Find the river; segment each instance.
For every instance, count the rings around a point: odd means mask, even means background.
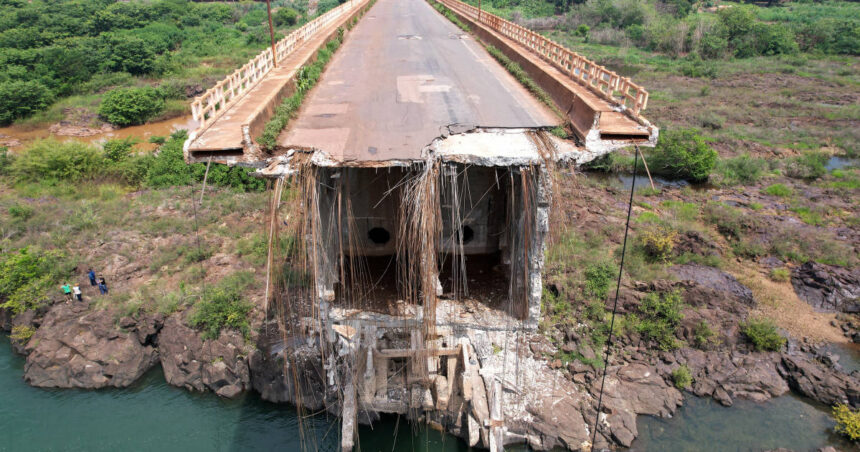
[[[253,392],[234,400],[224,400],[210,393],[193,393],[167,385],[159,368],[153,369],[134,385],[126,389],[84,390],[48,390],[29,387],[22,379],[24,359],[12,353],[6,335],[0,334],[0,430],[0,450],[17,451],[55,450],[74,451],[234,451],[277,450],[290,451],[307,450],[338,451],[338,424],[323,414],[306,418],[301,429],[295,407],[266,403]],[[708,399],[688,397],[684,406],[672,419],[639,417],[640,438],[634,442],[634,451],[755,451],[784,447],[799,451],[811,450],[826,444],[837,446],[843,451],[856,450],[831,432],[833,422],[825,409],[793,396],[786,396],[761,404],[737,399],[733,408],[725,408]],[[372,428],[361,427],[359,437],[360,450],[395,452],[420,451],[449,452],[469,450],[461,441],[428,428],[412,426],[389,416]]]

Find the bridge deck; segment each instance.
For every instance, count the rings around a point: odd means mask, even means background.
[[[323,150],[332,158],[339,161],[383,161],[419,159],[422,150],[448,126],[515,127],[540,127],[557,125],[562,121],[529,93],[477,43],[438,13],[424,0],[379,0],[353,30],[326,70],[318,85],[305,101],[299,115],[278,138],[281,146],[310,147]]]
[[[278,66],[270,70],[258,84],[249,90],[235,104],[230,107],[195,139],[188,149],[193,152],[218,151],[242,151],[244,146],[242,126],[252,123],[259,116],[261,111],[293,77],[298,70],[309,61],[317,53],[317,49],[340,25],[340,21],[334,21],[294,51],[278,62]]]

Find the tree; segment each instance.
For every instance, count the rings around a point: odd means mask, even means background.
[[[134,87],[132,88],[121,88],[110,91],[105,95],[99,108],[99,115],[111,123],[121,126],[125,126],[143,123],[160,113],[164,107],[164,101],[155,89],[151,87]]]
[[[297,11],[292,8],[288,7],[280,7],[276,12],[273,18],[273,20],[276,26],[291,26],[296,24],[298,20],[299,15]]]

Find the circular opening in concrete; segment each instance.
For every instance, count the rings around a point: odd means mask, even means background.
[[[463,244],[466,244],[472,241],[474,237],[474,231],[471,227],[467,225],[462,228],[462,240]]]
[[[390,234],[385,228],[379,227],[374,227],[368,231],[368,237],[374,244],[383,245],[389,242],[390,238]]]

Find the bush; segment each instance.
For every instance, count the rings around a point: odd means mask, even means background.
[[[683,76],[698,78],[709,78],[714,79],[718,76],[717,66],[714,62],[702,60],[697,54],[690,54],[679,67],[680,72]]]
[[[248,272],[238,272],[224,279],[206,295],[206,298],[197,304],[189,320],[189,324],[195,328],[201,328],[203,332],[202,337],[206,339],[218,339],[222,328],[231,328],[240,331],[247,340],[250,334],[250,324],[247,316],[253,308],[252,304],[244,299],[243,293],[246,288],[253,283],[253,276]]]
[[[677,329],[684,317],[681,312],[683,305],[680,294],[674,291],[661,296],[656,293],[649,293],[641,302],[640,309],[642,316],[636,328],[645,339],[654,341],[661,350],[673,350],[679,346],[676,336]]]
[[[298,20],[299,14],[295,9],[288,7],[280,7],[273,16],[273,20],[276,26],[292,26],[296,24]]]
[[[852,441],[860,441],[860,410],[856,410],[844,404],[836,404],[832,410],[832,415],[836,421],[836,425],[834,431],[846,437]]]
[[[677,389],[682,390],[687,388],[691,385],[693,380],[689,367],[686,365],[682,365],[677,368],[673,370],[671,374],[673,382]]]
[[[754,347],[758,351],[777,351],[781,349],[786,342],[786,338],[780,335],[775,325],[770,320],[764,319],[751,319],[741,325],[741,331]]]
[[[767,187],[763,191],[764,193],[772,196],[783,197],[789,197],[793,195],[793,190],[789,187],[783,184],[779,183],[777,184],[773,184]]]
[[[740,156],[721,160],[716,164],[716,172],[719,176],[718,182],[723,185],[750,184],[759,180],[765,173],[768,167],[768,163],[764,159],[751,157],[747,153]]]
[[[148,164],[144,180],[145,185],[155,188],[161,188],[187,185],[203,181],[206,165],[201,163],[188,165],[184,160],[182,147],[187,135],[187,131],[181,130],[173,133]],[[211,185],[229,187],[245,191],[262,191],[265,187],[265,182],[258,178],[251,177],[248,173],[248,169],[238,166],[217,165],[211,165],[207,181]]]
[[[87,144],[71,141],[62,143],[52,139],[47,139],[36,142],[27,149],[16,156],[11,166],[10,171],[16,180],[24,182],[41,182],[49,180],[74,182],[95,177],[102,171],[105,162],[102,153],[96,148]]]
[[[106,141],[103,146],[105,157],[112,162],[119,162],[124,160],[131,154],[132,148],[136,142],[135,138],[130,138],[118,139],[114,139]]]
[[[136,87],[132,88],[120,88],[108,92],[103,99],[99,108],[99,115],[112,124],[123,126],[142,124],[161,113],[164,108],[164,101],[156,90],[151,87]]]
[[[51,90],[38,81],[5,81],[0,83],[0,125],[6,125],[19,118],[25,118],[36,112],[46,109],[53,101],[54,97]]]
[[[26,344],[35,332],[35,328],[29,325],[18,325],[13,327],[11,331],[10,338],[22,344]]]
[[[605,261],[587,266],[585,271],[586,285],[586,293],[588,296],[598,300],[603,300],[607,297],[612,282],[617,276],[617,270],[614,264],[607,261]]]
[[[29,309],[35,309],[44,305],[50,300],[49,293],[57,284],[58,279],[68,274],[71,269],[66,261],[63,253],[56,251],[45,251],[37,247],[25,247],[16,252],[0,254],[0,308],[10,309],[13,313],[18,314]]]
[[[794,178],[812,180],[817,179],[823,176],[827,173],[826,165],[829,158],[825,153],[808,152],[799,156],[788,159],[785,164],[784,171],[786,176]]]
[[[673,178],[686,179],[693,181],[702,181],[707,180],[717,160],[717,152],[706,143],[704,138],[694,129],[677,129],[675,130],[664,130],[660,137],[657,147],[649,154],[649,165],[653,173]]]
[[[639,232],[637,236],[639,244],[648,256],[654,260],[665,261],[671,256],[677,239],[677,231],[666,226],[658,225],[649,225]]]
[[[698,348],[703,350],[707,349],[712,345],[717,342],[716,334],[706,322],[703,320],[696,325],[693,332],[694,336],[694,345]]]

